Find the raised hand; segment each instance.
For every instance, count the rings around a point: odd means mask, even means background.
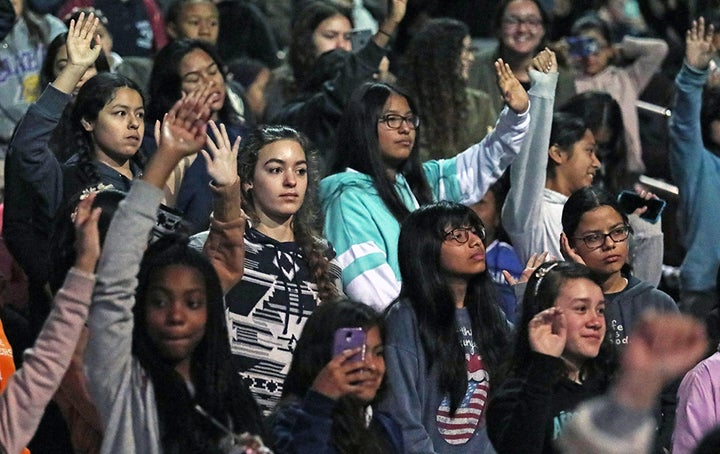
[[[164,153],[171,153],[177,156],[178,161],[183,157],[197,153],[205,143],[207,123],[211,113],[209,108],[211,97],[216,96],[211,94],[207,86],[179,99],[164,117],[162,122],[156,122],[155,129],[155,137],[158,147],[158,152],[162,149]]]
[[[686,60],[689,65],[698,69],[704,70],[708,67],[709,63],[714,55],[716,50],[712,42],[714,28],[712,24],[705,28],[705,18],[701,17],[692,23],[691,27],[686,34]]]
[[[312,389],[317,392],[335,400],[357,390],[358,386],[352,384],[358,382],[361,378],[365,365],[364,361],[349,361],[350,357],[362,351],[362,346],[358,348],[347,350],[336,356],[320,371],[313,382]]]
[[[74,218],[75,234],[76,238],[74,246],[76,253],[76,260],[74,266],[79,269],[89,273],[93,273],[100,254],[100,244],[98,228],[98,222],[101,212],[101,208],[92,209],[92,205],[97,193],[92,192],[86,198],[80,201],[74,214]]]
[[[657,396],[665,385],[683,374],[701,359],[707,348],[707,340],[703,324],[692,316],[677,314],[663,314],[647,312],[634,327],[627,346],[623,352],[619,377],[613,391],[616,400],[632,408],[651,408],[656,404]]]
[[[401,22],[405,15],[407,7],[407,0],[392,0],[392,7],[390,13],[389,19],[397,24]]]
[[[531,351],[559,358],[564,350],[567,337],[565,316],[562,310],[555,307],[551,307],[535,315],[528,324],[528,334]]]
[[[99,19],[95,17],[93,12],[86,16],[82,12],[78,18],[77,24],[74,20],[70,22],[66,44],[68,57],[68,66],[72,65],[80,67],[84,70],[94,65],[102,49],[98,43],[93,44],[93,39],[96,35]]]
[[[548,250],[541,253],[532,254],[529,258],[525,268],[522,272],[520,277],[516,280],[507,270],[503,270],[502,273],[506,280],[510,285],[514,285],[527,282],[538,267],[548,259]]]
[[[517,113],[522,113],[526,112],[529,106],[529,97],[526,91],[517,79],[508,64],[504,63],[503,59],[498,59],[494,64],[496,70],[498,85],[506,104]]]
[[[557,72],[558,70],[558,65],[555,53],[547,47],[546,47],[534,57],[532,61],[532,68],[538,71],[546,73]]]
[[[206,161],[208,173],[213,180],[216,186],[221,187],[233,184],[238,180],[237,165],[237,158],[240,141],[240,136],[231,144],[225,125],[221,123],[219,128],[212,120],[209,124],[215,138],[214,142],[208,133],[206,136],[206,144],[210,153],[203,149],[200,152]]]

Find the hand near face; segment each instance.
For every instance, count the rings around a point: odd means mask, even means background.
[[[84,199],[79,202],[73,218],[76,238],[74,248],[75,246],[76,256],[75,267],[81,270],[89,273],[93,273],[100,254],[100,244],[98,228],[98,222],[101,212],[101,208],[91,208],[97,193],[91,193]]]
[[[587,265],[584,260],[569,243],[569,240],[566,234],[563,232],[560,236],[560,249],[564,259],[567,261],[572,261],[583,265]]]
[[[558,71],[558,65],[555,53],[547,47],[544,49],[533,58],[532,64],[532,68],[538,71],[545,73],[552,73]]]
[[[180,158],[197,153],[205,143],[206,137],[206,129],[210,114],[209,106],[212,97],[206,87],[183,97],[175,103],[171,109],[164,117],[162,123],[156,121],[155,130],[155,138],[158,145],[158,152],[162,149],[164,153],[171,153]]]
[[[237,137],[233,144],[230,142],[225,125],[221,123],[219,129],[214,121],[210,121],[209,125],[215,137],[215,142],[208,133],[206,136],[206,144],[210,153],[204,149],[200,151],[206,162],[208,173],[217,187],[229,186],[238,180],[237,167],[237,159],[240,141],[240,137]]]
[[[526,112],[529,106],[529,97],[526,91],[515,76],[508,64],[504,63],[502,59],[498,59],[495,63],[498,85],[506,104],[517,113],[522,113]]]
[[[693,67],[698,69],[705,70],[714,55],[716,50],[712,42],[714,27],[710,24],[706,29],[704,18],[700,17],[697,21],[693,21],[691,28],[686,32],[686,59],[688,64]]]
[[[73,21],[69,25],[67,41],[66,41],[68,57],[68,66],[76,66],[84,70],[94,65],[102,49],[99,44],[93,45],[92,41],[95,36],[99,21],[92,13],[87,16],[81,12],[77,22]]]
[[[343,396],[353,393],[358,389],[358,385],[352,385],[361,379],[361,375],[365,366],[363,361],[348,361],[350,357],[361,352],[363,347],[356,347],[358,348],[347,350],[336,356],[319,372],[314,381],[312,387],[313,390],[330,398],[336,400]]]
[[[539,353],[559,358],[563,352],[566,344],[567,336],[565,316],[562,310],[555,307],[551,307],[535,315],[528,324],[528,334],[531,350]]]

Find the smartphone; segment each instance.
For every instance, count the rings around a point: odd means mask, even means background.
[[[335,332],[333,347],[333,356],[337,356],[346,350],[362,347],[362,351],[355,354],[349,357],[349,361],[363,361],[365,356],[366,334],[362,328],[356,327],[345,327],[337,329]]]
[[[637,209],[646,206],[648,207],[647,211],[639,216],[647,220],[652,223],[656,223],[659,219],[666,205],[666,200],[655,198],[647,200],[643,198],[633,191],[625,190],[620,193],[618,197],[618,202],[625,212],[627,214],[631,214]]]
[[[565,38],[569,46],[569,55],[576,57],[586,57],[595,53],[598,49],[597,42],[593,38],[585,36],[573,36]]]
[[[352,52],[356,53],[363,49],[372,37],[372,33],[371,29],[352,29],[350,35],[352,47]]]

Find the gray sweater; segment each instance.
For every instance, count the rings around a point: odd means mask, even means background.
[[[133,185],[125,200],[121,202],[109,228],[97,271],[97,281],[89,318],[90,338],[85,357],[88,388],[100,414],[105,431],[101,453],[109,454],[131,452],[153,454],[161,452],[157,409],[154,388],[149,376],[132,354],[133,308],[135,302],[136,278],[151,228],[155,222],[157,210],[164,192],[138,179]]]

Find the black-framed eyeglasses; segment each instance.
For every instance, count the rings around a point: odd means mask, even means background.
[[[444,238],[445,241],[453,241],[460,245],[464,244],[468,242],[470,237],[470,233],[475,234],[480,240],[484,241],[486,236],[485,235],[485,229],[481,227],[479,231],[475,227],[465,228],[455,228],[445,233]]]
[[[535,28],[544,24],[542,18],[536,17],[526,17],[512,16],[503,16],[502,23],[507,26],[519,26],[525,24],[531,27]]]
[[[402,122],[406,122],[408,126],[412,129],[416,129],[420,124],[420,119],[417,115],[412,115],[404,116],[396,114],[387,114],[382,116],[377,120],[380,122],[385,123],[388,128],[393,129],[400,129]]]
[[[624,225],[613,229],[607,233],[593,233],[579,237],[574,237],[574,239],[579,239],[584,242],[588,249],[593,250],[599,248],[604,244],[607,237],[610,237],[612,241],[617,243],[625,241],[632,232],[632,228],[628,225]]]

